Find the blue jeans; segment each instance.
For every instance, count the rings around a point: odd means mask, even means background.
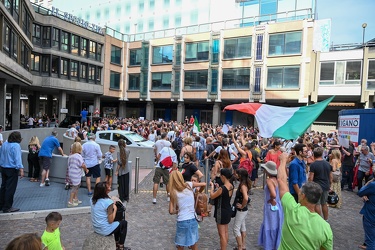
[[[359,169],[357,175],[358,187],[358,191],[362,188],[363,184],[362,183],[364,177],[365,179],[365,183],[367,183],[369,181],[370,175],[365,175],[366,172],[364,172],[360,170]]]
[[[369,220],[369,219],[364,216],[363,217],[363,225],[365,236],[365,242],[368,250],[369,249],[375,249],[375,241],[374,237],[375,233],[375,224]]]

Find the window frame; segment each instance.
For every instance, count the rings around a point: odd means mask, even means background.
[[[171,91],[172,83],[173,79],[172,81],[173,74],[172,76],[172,71],[167,71],[163,72],[152,72],[151,75],[151,90],[154,91]],[[165,83],[163,82],[163,78],[166,78],[166,80],[170,79],[169,83]],[[159,86],[155,86],[155,84],[159,81],[160,81]],[[160,75],[160,78],[155,78],[153,77],[157,75]],[[168,74],[168,78],[167,76]]]
[[[207,61],[209,60],[209,56],[210,50],[209,41],[201,41],[197,42],[185,43],[185,62],[192,62],[203,61]],[[192,48],[196,46],[195,51],[195,57],[187,57],[188,47],[189,47],[192,46]],[[204,43],[207,50],[208,51],[199,51],[199,46],[203,46]],[[204,56],[199,56],[199,53],[206,53],[202,55],[205,55],[203,59],[202,57]]]
[[[240,89],[246,89],[246,90],[250,89],[250,78],[251,68],[249,67],[244,67],[242,68],[226,68],[222,70],[222,82],[221,87],[223,90]],[[229,73],[233,73],[233,78],[231,79],[228,77]],[[238,82],[245,82],[246,80],[247,84],[245,84],[239,85]],[[231,84],[226,84],[225,85],[224,81],[228,81],[228,83],[231,80]],[[247,77],[247,79],[241,79],[241,76]],[[245,72],[245,70],[247,74],[240,74],[241,72]],[[225,74],[227,74],[227,77],[225,77]]]
[[[292,32],[274,33],[269,35],[268,48],[268,55],[269,57],[280,56],[301,55],[302,51],[302,47],[303,35],[302,31],[290,31]],[[296,46],[288,46],[287,37],[292,35],[294,34],[300,34],[299,51],[300,52],[293,52],[295,51],[288,52],[286,48],[291,47],[296,48]],[[283,43],[281,45],[277,45],[276,43],[271,45],[271,44],[273,40],[271,39],[277,36],[283,36],[282,39]],[[281,50],[281,52],[276,52],[276,46],[280,46]],[[275,48],[273,53],[270,53],[271,49],[271,48]]]
[[[79,55],[80,53],[80,36],[73,34],[72,33],[70,38],[71,42],[71,54],[75,55]]]
[[[122,48],[120,47],[118,47],[112,44],[111,47],[111,56],[110,60],[111,64],[122,65],[121,62],[122,52]]]
[[[207,91],[208,83],[208,70],[185,70],[184,73],[184,90],[187,91],[194,90]],[[206,77],[205,86],[199,87],[198,82],[199,84],[198,78],[199,80],[199,75],[202,73],[207,76]],[[187,75],[189,74],[194,74],[193,77],[195,79],[192,79],[193,84],[187,88]],[[197,86],[194,86],[195,85]]]
[[[162,46],[153,46],[152,49],[152,64],[156,65],[163,64],[172,64],[173,62],[173,45],[164,45]],[[161,54],[159,51],[158,55],[160,55],[161,61],[156,61],[155,53],[157,49],[161,50]],[[168,48],[170,51],[164,51]],[[170,52],[170,55],[167,55],[167,52],[169,53]]]
[[[223,59],[225,60],[232,59],[236,59],[251,58],[252,46],[252,36],[242,36],[244,37],[228,38],[224,39],[224,46]],[[240,43],[239,42],[243,40],[246,41],[245,39],[249,39],[251,41],[249,42],[250,46],[246,48],[248,49],[245,51],[248,53],[243,53],[243,50],[240,49],[243,48],[239,45]],[[235,42],[234,47],[234,52],[229,54],[228,49],[229,51],[229,42]]]
[[[129,73],[128,76],[128,91],[139,91],[140,89],[140,80],[141,78],[140,73]],[[135,81],[132,79],[131,78],[131,77],[135,79]]]
[[[290,90],[291,89],[299,89],[300,87],[300,82],[301,78],[300,73],[301,75],[301,69],[300,65],[292,66],[292,65],[290,66],[281,66],[271,67],[267,67],[267,81],[266,88],[269,89],[286,89]],[[286,75],[285,70],[289,70],[287,69],[298,69],[298,86],[288,87],[286,86],[285,82],[287,82],[287,80],[285,76]],[[282,74],[282,79],[281,86],[269,86],[270,74],[270,69],[275,70],[280,69]]]
[[[61,51],[64,51],[69,53],[70,51],[70,33],[63,30],[61,30],[60,40],[61,42]],[[66,35],[67,37],[64,36]]]
[[[110,80],[109,89],[114,90],[121,90],[121,73],[119,72],[114,71],[110,71]],[[114,80],[119,81],[117,82],[113,82]]]
[[[129,49],[129,66],[139,66],[141,65],[142,53],[142,49],[140,48],[136,48],[138,49]],[[134,58],[136,59],[135,64],[134,62]]]

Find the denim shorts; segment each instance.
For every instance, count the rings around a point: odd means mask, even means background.
[[[191,219],[182,221],[177,221],[176,230],[175,243],[177,246],[181,246],[186,247],[192,246],[198,242],[199,238],[198,227],[198,223],[195,218]]]

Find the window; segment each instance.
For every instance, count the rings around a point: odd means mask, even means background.
[[[76,61],[71,61],[71,66],[70,73],[71,77],[77,79],[78,75],[78,62]]]
[[[250,68],[239,68],[235,69],[223,69],[223,77],[222,88],[225,89],[249,89],[250,81]]]
[[[375,60],[369,60],[368,72],[367,89],[371,90],[375,90]]]
[[[101,44],[97,44],[97,52],[96,57],[97,61],[101,61],[102,49],[103,45]]]
[[[259,93],[260,93],[261,77],[262,73],[261,69],[262,71],[261,67],[256,67],[255,70],[255,79],[254,88],[254,92]]]
[[[85,79],[83,80],[87,81],[87,66],[88,68],[87,64],[81,63],[80,66],[80,79]]]
[[[187,90],[192,90],[201,89],[206,90],[207,88],[208,70],[204,70],[200,71],[185,71],[184,84],[184,89]]]
[[[50,41],[51,37],[51,27],[43,27],[43,39],[42,43],[43,47],[50,47],[51,45]]]
[[[60,74],[64,76],[68,76],[68,66],[69,64],[68,59],[63,59],[62,57],[61,62],[61,67]]]
[[[87,39],[83,38],[81,38],[81,50],[80,52],[81,56],[86,57],[87,57],[87,46],[88,42],[87,44]]]
[[[61,31],[61,49],[62,51],[69,52],[69,33],[64,31]]]
[[[300,67],[269,67],[268,70],[267,87],[270,88],[276,88],[280,89],[285,88],[298,88],[299,86],[299,73]]]
[[[49,71],[50,67],[50,56],[48,55],[43,55],[42,58],[42,63],[41,68],[42,74],[47,75],[45,74],[49,74],[50,70]]]
[[[37,45],[41,45],[41,26],[37,24],[33,24],[33,36],[32,40],[33,44]]]
[[[31,54],[31,71],[34,71],[39,72],[40,66],[40,57],[39,55]]]
[[[111,63],[113,63],[121,65],[121,48],[117,47],[118,46],[111,45]]]
[[[109,9],[107,6],[104,11],[105,20],[106,19],[110,18],[109,17]]]
[[[11,55],[16,61],[18,57],[18,37],[13,31],[11,34],[12,47],[12,51]]]
[[[198,12],[197,10],[193,10],[195,11],[191,12],[190,17],[190,21],[191,25],[199,24],[198,23]]]
[[[95,81],[95,66],[93,65],[89,65],[88,68],[88,77],[89,81]]]
[[[120,79],[121,73],[115,72],[114,71],[110,71],[110,89],[114,89],[119,90],[120,88]]]
[[[138,4],[138,8],[139,12],[143,12],[144,10],[144,4],[143,0],[141,0]]]
[[[154,29],[154,21],[155,20],[151,19],[148,21],[148,29],[149,31],[153,31]]]
[[[212,58],[211,60],[212,64],[217,64],[219,63],[220,41],[219,39],[214,39],[212,45]]]
[[[320,81],[319,85],[329,85],[334,84],[334,74],[335,62],[328,62],[324,63],[321,63]]]
[[[132,66],[140,65],[141,63],[141,49],[134,49],[130,50],[130,61],[129,65]]]
[[[239,58],[250,57],[251,55],[251,39],[252,41],[251,35],[250,37],[246,37],[229,39],[225,39],[224,42],[224,59]]]
[[[136,28],[136,32],[139,33],[143,32],[143,22],[139,22]]]
[[[169,90],[171,89],[172,73],[170,72],[163,72],[161,73],[152,73],[152,90]]]
[[[140,74],[129,74],[129,85],[128,90],[138,90],[139,92],[140,88]]]
[[[57,48],[59,47],[60,35],[60,30],[55,28],[53,28],[52,46],[52,47]]]
[[[14,20],[16,20],[17,24],[19,21],[19,0],[13,0],[13,14],[12,12]]]
[[[20,38],[21,44],[21,64],[25,69],[29,70],[29,49],[21,39]]]
[[[169,17],[168,16],[164,16],[163,19],[163,29],[168,29],[169,27]]]
[[[153,64],[157,64],[172,63],[173,57],[173,48],[172,44],[167,46],[153,47],[153,61],[152,59]]]
[[[301,52],[301,48],[302,32],[291,32],[287,33],[277,34],[270,35],[269,42],[269,56],[281,55],[300,54]]]
[[[334,62],[321,62],[320,80],[319,85],[329,85],[352,84],[360,84],[361,74],[361,61],[338,61]]]
[[[31,38],[31,18],[29,13],[28,13],[26,5],[23,5],[22,11],[23,9],[22,22],[22,28],[24,32],[30,40]]]
[[[101,11],[99,8],[96,12],[96,19],[98,19],[99,20],[101,16]]]
[[[164,6],[167,7],[171,7],[169,6],[170,4],[170,0],[164,0]]]
[[[126,4],[125,8],[126,14],[130,14],[131,10],[131,6],[130,3],[126,3]]]
[[[7,23],[5,22],[4,21],[3,38],[3,46],[4,50],[8,52],[9,54],[10,50],[11,44],[10,46],[11,40],[11,30]]]
[[[95,59],[96,55],[96,42],[92,41],[89,41],[89,58]]]
[[[199,42],[195,43],[187,43],[186,46],[186,52],[185,61],[191,61],[208,60],[209,56],[209,43],[207,42]]]
[[[263,58],[263,34],[257,34],[256,37],[257,39],[256,44],[257,42],[256,47],[256,58],[254,59],[258,60],[262,60]]]
[[[79,51],[79,36],[72,34],[71,37],[71,53],[75,55],[78,55]]]
[[[150,10],[153,10],[155,6],[155,0],[149,0],[149,6]]]
[[[52,74],[56,74],[57,75],[59,71],[60,65],[60,57],[56,56],[52,56],[51,68],[51,72]]]
[[[181,15],[179,14],[175,16],[175,22],[174,20],[175,26],[176,27],[180,27],[181,25]]]
[[[102,67],[97,67],[96,70],[96,84],[100,84],[101,82],[101,77]]]
[[[347,61],[346,64],[346,75],[345,80],[346,78],[345,84],[352,83],[358,84],[360,83],[359,81],[361,77],[361,62],[359,61]]]

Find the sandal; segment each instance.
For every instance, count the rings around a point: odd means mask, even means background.
[[[362,245],[357,246],[361,249],[367,249],[367,246],[364,244]]]
[[[35,179],[34,178],[30,178],[29,182],[30,181],[31,182],[35,182]]]
[[[39,180],[38,179],[34,179],[33,182],[39,182]]]

